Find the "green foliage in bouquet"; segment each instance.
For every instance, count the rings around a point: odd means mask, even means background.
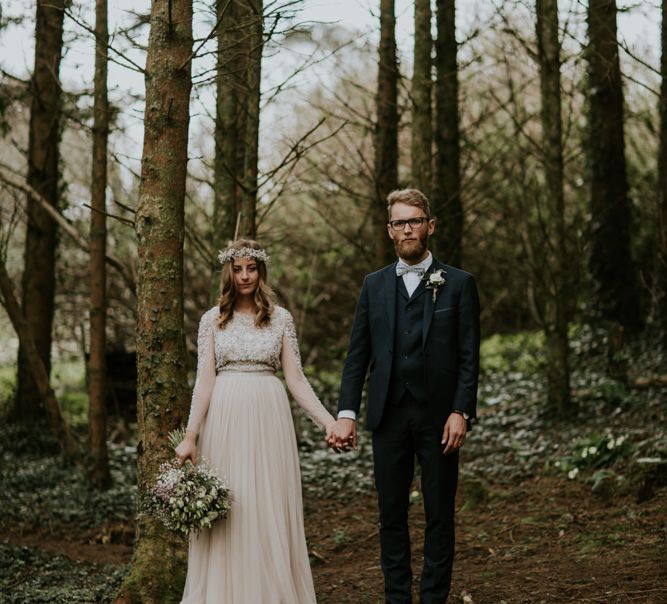
[[[159,474],[155,483],[142,498],[142,509],[160,520],[169,529],[187,535],[191,532],[197,533],[204,528],[211,528],[213,521],[228,517],[231,507],[231,493],[228,483],[219,477],[206,463],[202,457],[196,466],[188,461],[182,465],[175,459],[161,464]],[[184,436],[184,428],[170,432],[169,443],[175,448]]]

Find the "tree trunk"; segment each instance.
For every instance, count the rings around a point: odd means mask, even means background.
[[[630,248],[631,218],[624,151],[623,95],[616,32],[616,5],[614,0],[590,0],[588,4],[588,28],[589,44],[587,55],[589,65],[590,105],[591,215],[591,238],[590,267],[593,279],[596,305],[603,319],[621,324],[626,332],[635,333],[641,328],[642,321],[639,303],[638,279]]]
[[[430,201],[432,182],[432,146],[433,142],[432,125],[432,56],[433,42],[431,34],[431,11],[430,0],[415,0],[414,23],[415,33],[414,66],[412,84],[412,132],[411,147],[412,185],[422,191]]]
[[[167,441],[168,432],[180,425],[188,412],[188,394],[183,315],[183,264],[184,208],[191,81],[192,27],[192,0],[153,0],[146,72],[146,102],[144,142],[140,191],[136,217],[136,230],[138,239],[137,282],[137,348],[139,442],[138,451],[138,489],[144,493],[156,476],[160,463],[172,457]],[[130,569],[116,602],[167,603],[180,601],[186,565],[186,550],[184,541],[166,530],[156,519],[139,514],[136,545]]]
[[[393,260],[393,253],[384,225],[388,223],[387,212],[387,197],[390,192],[398,187],[398,120],[397,97],[398,68],[396,56],[394,0],[380,0],[380,39],[378,80],[376,100],[377,119],[375,137],[375,172],[376,206],[374,222],[378,231],[376,250],[376,259],[378,266]]]
[[[212,242],[215,250],[224,249],[235,236],[237,217],[240,211],[239,184],[242,180],[242,175],[236,170],[240,141],[237,130],[239,108],[238,104],[239,90],[239,65],[240,61],[238,13],[236,2],[227,0],[217,0],[218,19],[225,9],[217,36],[216,94],[215,150],[214,167],[214,197]],[[219,295],[219,264],[216,257],[211,268],[212,275],[211,294],[213,303],[217,302]]]
[[[95,62],[93,146],[90,239],[90,352],[88,368],[89,380],[89,436],[91,456],[90,480],[96,488],[107,489],[111,484],[106,438],[106,364],[105,360],[106,342],[106,197],[107,171],[107,144],[109,125],[109,109],[107,93],[107,47],[108,41],[107,0],[96,0],[96,22],[95,26],[96,48]]]
[[[31,104],[29,135],[27,183],[53,206],[57,208],[60,122],[60,92],[59,71],[61,59],[64,8],[65,0],[37,0],[36,16],[34,71],[30,82]],[[51,368],[51,335],[54,311],[55,277],[55,256],[57,241],[57,225],[44,210],[29,196],[27,202],[28,226],[26,236],[21,300],[23,316],[28,323],[39,356],[48,376]],[[17,377],[16,417],[28,422],[43,415],[44,407],[37,384],[32,375],[32,365],[23,346],[19,345]]]
[[[245,148],[243,199],[241,209],[241,217],[239,235],[253,239],[256,237],[256,215],[258,164],[258,142],[259,138],[261,66],[263,47],[263,11],[262,0],[250,0],[247,5],[249,11],[248,30],[247,34],[249,43],[247,66],[247,82]]]
[[[656,312],[661,330],[663,351],[667,351],[667,0],[662,0],[662,23],[661,42],[662,46],[661,65],[661,86],[659,106],[660,124],[659,138],[658,195],[659,208],[658,221],[659,228],[658,237],[658,259],[656,273],[656,287],[657,297]]]
[[[460,190],[461,186],[460,169],[457,50],[455,14],[455,0],[436,0],[437,20],[436,65],[436,124],[435,129],[436,159],[433,212],[439,222],[435,240],[435,252],[442,260],[455,266],[461,266],[462,258],[463,212]]]
[[[559,29],[557,0],[536,0],[537,20],[536,24],[541,88],[542,144],[544,157],[547,192],[547,200],[543,231],[546,235],[546,247],[545,251],[548,269],[545,275],[537,276],[536,281],[542,281],[545,312],[544,323],[547,366],[547,407],[551,414],[560,417],[567,417],[571,412],[568,354],[568,341],[566,309],[567,293],[565,224],[564,213],[562,133]]]
[[[19,304],[15,296],[10,278],[7,272],[4,260],[0,264],[0,294],[4,302],[5,308],[23,349],[40,397],[44,404],[50,421],[51,429],[58,442],[63,457],[68,461],[78,461],[78,448],[63,417],[57,400],[49,382],[49,376],[37,349],[36,344],[31,332],[29,323],[22,314]]]

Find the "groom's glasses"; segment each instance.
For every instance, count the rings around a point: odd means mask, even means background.
[[[422,228],[425,222],[426,222],[430,219],[426,217],[420,217],[416,218],[412,218],[408,220],[394,220],[389,222],[392,229],[396,231],[401,231],[405,229],[406,224],[408,224],[412,230],[418,230]]]

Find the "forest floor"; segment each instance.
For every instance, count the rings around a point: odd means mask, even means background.
[[[591,496],[589,488],[565,479],[537,478],[511,486],[499,486],[489,491],[489,499],[479,505],[466,507],[466,482],[459,491],[457,521],[457,543],[451,601],[480,604],[557,603],[633,603],[658,604],[667,602],[667,565],[665,561],[667,520],[664,497],[640,504],[628,497],[603,502]],[[308,501],[308,535],[311,552],[318,554],[312,569],[320,603],[382,603],[382,582],[379,560],[375,499],[371,497],[345,504]],[[424,521],[421,506],[414,505],[410,518],[415,578],[414,602],[418,601],[417,588],[421,563]]]
[[[480,604],[557,603],[635,603],[658,604],[667,602],[667,566],[665,562],[667,521],[664,490],[649,501],[640,503],[628,495],[607,502],[591,495],[589,487],[566,479],[537,477],[523,483],[493,487],[484,502],[468,506],[466,483],[459,490],[457,549],[451,601]],[[0,535],[2,602],[89,602],[108,601],[131,560],[133,531],[129,522],[78,530],[72,525],[37,529],[25,533],[6,527]],[[318,603],[356,604],[382,602],[382,581],[379,563],[376,504],[374,496],[357,496],[346,501],[305,498],[306,528]],[[418,581],[424,522],[421,505],[412,505],[411,520],[415,585]]]
[[[485,368],[480,393],[480,419],[461,454],[461,476],[457,498],[457,544],[451,602],[468,604],[611,603],[667,604],[667,396],[655,361],[639,355],[626,386],[605,378],[601,358],[581,337],[575,350],[587,363],[574,363],[573,386],[580,413],[574,421],[555,423],[542,416],[540,376],[532,363],[539,343],[517,340],[498,348],[487,343]],[[63,467],[48,437],[37,438],[20,428],[0,425],[0,603],[110,602],[127,570],[132,556],[136,447],[128,442],[112,443],[110,451],[114,488],[103,494],[89,489],[82,471]],[[373,488],[368,434],[362,433],[360,451],[339,457],[322,448],[319,434],[306,424],[300,433],[306,531],[318,603],[382,603],[376,504]],[[410,513],[415,588],[419,578],[424,520],[416,475]]]

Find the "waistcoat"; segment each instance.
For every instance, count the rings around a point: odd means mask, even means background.
[[[423,403],[427,402],[426,387],[424,376],[424,356],[422,342],[423,320],[425,297],[428,293],[422,281],[410,297],[401,277],[397,277],[398,281],[396,292],[396,321],[394,335],[392,370],[388,401],[398,405],[406,390],[418,401]]]

